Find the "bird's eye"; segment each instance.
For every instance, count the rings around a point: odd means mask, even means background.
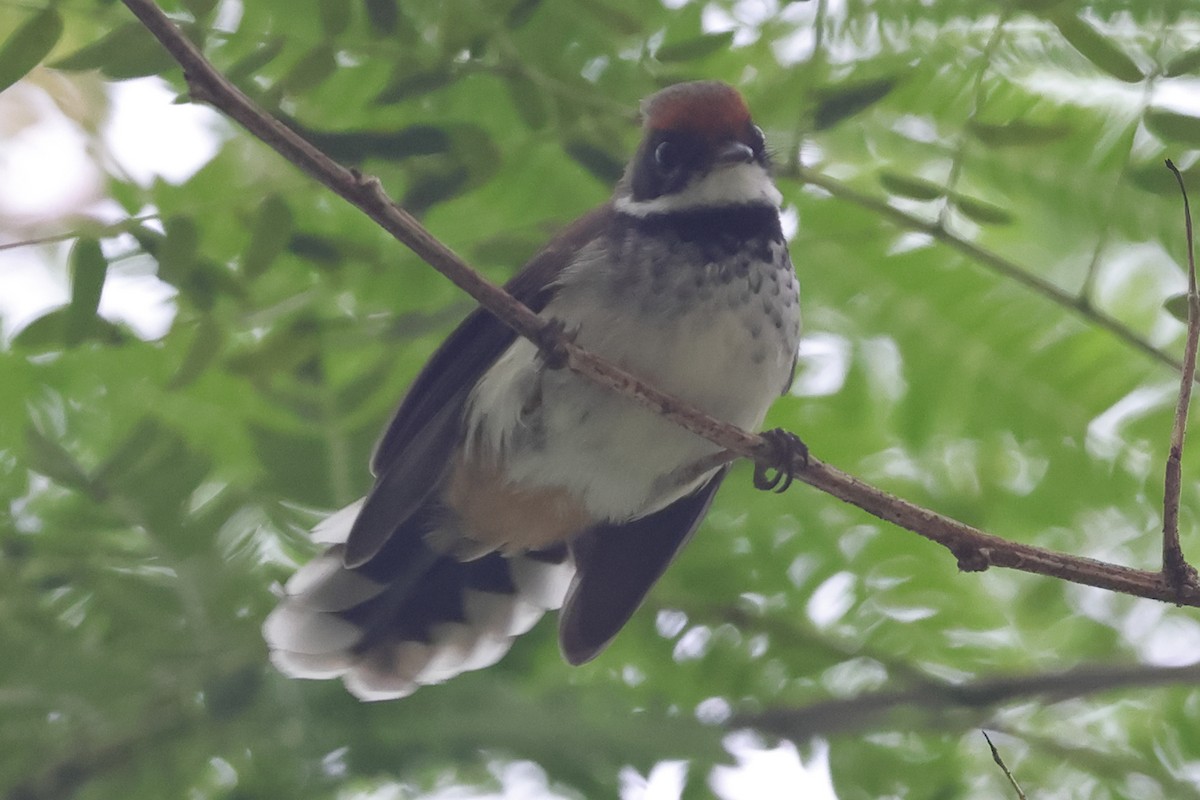
[[[669,171],[675,168],[678,164],[678,148],[670,142],[664,141],[657,145],[654,151],[654,156],[655,162],[660,169],[664,171]]]
[[[756,154],[762,153],[765,148],[765,135],[761,128],[754,124],[751,128],[751,146]]]

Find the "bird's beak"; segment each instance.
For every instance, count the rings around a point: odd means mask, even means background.
[[[754,154],[752,149],[747,145],[739,141],[733,140],[720,146],[716,153],[715,160],[717,164],[753,163],[754,159]]]

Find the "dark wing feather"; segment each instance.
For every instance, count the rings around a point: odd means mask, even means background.
[[[474,310],[435,352],[412,385],[375,450],[370,466],[377,479],[349,535],[344,560],[347,567],[355,568],[373,558],[405,520],[420,508],[438,484],[461,438],[463,413],[470,393],[479,379],[512,343],[517,335],[484,308]],[[542,249],[504,288],[538,313],[553,295],[555,278],[579,249],[598,236],[611,220],[612,208],[606,205],[580,218]]]
[[[698,490],[657,512],[621,525],[600,525],[579,536],[572,544],[577,573],[560,616],[559,629],[560,646],[567,661],[574,665],[589,661],[601,652],[637,609],[650,589],[698,527],[727,471],[726,466]]]

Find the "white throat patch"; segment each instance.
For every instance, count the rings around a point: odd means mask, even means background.
[[[687,185],[682,191],[638,202],[626,195],[615,199],[614,206],[618,211],[640,217],[673,211],[702,208],[713,208],[734,205],[768,205],[777,209],[783,198],[766,171],[760,164],[741,163],[714,170]]]

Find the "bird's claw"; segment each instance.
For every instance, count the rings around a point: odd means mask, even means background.
[[[771,449],[771,456],[774,466],[768,467],[755,463],[753,485],[760,490],[782,493],[788,489],[795,478],[797,460],[802,464],[801,469],[807,468],[809,461],[809,451],[807,445],[796,435],[780,427],[760,434]]]
[[[548,369],[555,370],[562,369],[568,364],[569,354],[565,346],[566,343],[573,342],[578,334],[578,329],[568,330],[562,320],[555,318],[551,318],[537,335],[537,344],[542,362]]]

